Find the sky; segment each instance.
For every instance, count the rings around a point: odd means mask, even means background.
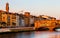
[[[22,11],[29,11],[31,15],[37,15],[35,16],[41,15],[45,15],[55,17],[58,19],[60,19],[60,0],[0,0],[0,10],[5,10],[5,6],[7,5],[5,5],[8,1],[9,5],[9,10],[10,12],[14,12],[23,13],[20,11],[24,10]]]

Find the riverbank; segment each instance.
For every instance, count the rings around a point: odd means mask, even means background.
[[[31,31],[35,31],[34,27],[20,27],[16,28],[2,28],[0,29],[0,33],[7,33],[18,32],[26,32]]]

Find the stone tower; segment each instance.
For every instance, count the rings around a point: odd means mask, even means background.
[[[6,11],[9,12],[9,3],[6,3]]]

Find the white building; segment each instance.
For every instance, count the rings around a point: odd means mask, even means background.
[[[24,15],[22,14],[20,14],[19,21],[19,26],[24,27],[25,25],[24,19]]]
[[[19,14],[16,14],[16,26],[19,26]]]

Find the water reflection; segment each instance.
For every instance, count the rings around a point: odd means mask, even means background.
[[[26,32],[14,33],[10,33],[6,34],[8,33],[4,34],[0,34],[0,38],[60,38],[60,32],[54,32],[42,31],[36,31],[34,32]]]
[[[4,34],[0,34],[0,38],[15,38],[16,34],[13,33],[9,34],[11,33],[7,34],[8,33]]]
[[[34,36],[34,32],[26,32],[22,33],[18,33],[16,38],[33,38]]]
[[[35,38],[60,38],[60,32],[45,32],[47,31],[43,32],[38,32],[40,31],[36,32],[35,33]]]
[[[50,38],[60,38],[60,33],[58,32],[59,33],[55,32],[54,34],[50,34],[49,37]]]

